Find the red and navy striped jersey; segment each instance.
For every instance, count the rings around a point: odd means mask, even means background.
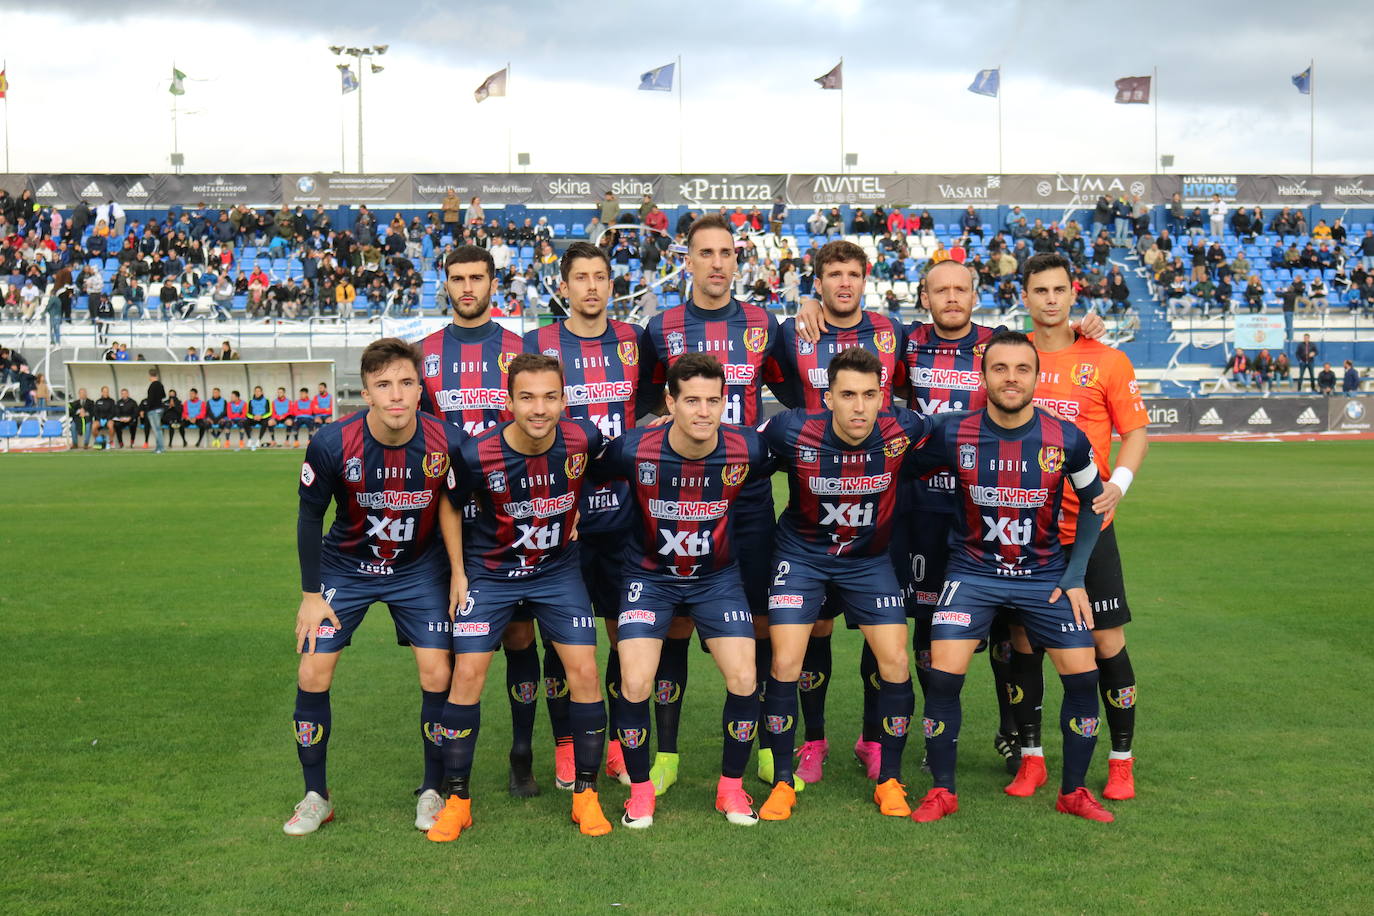
[[[662,393],[667,370],[678,357],[690,352],[705,353],[716,357],[725,369],[725,406],[722,423],[754,426],[762,421],[762,384],[781,382],[782,376],[774,356],[779,326],[773,315],[763,308],[733,300],[720,310],[703,310],[690,302],[655,314],[645,326],[641,340],[640,415],[655,407]]]
[[[986,342],[998,330],[975,324],[965,336],[949,340],[939,336],[933,323],[916,322],[908,329],[904,359],[911,388],[910,408],[931,416],[948,411],[979,410],[986,404],[986,396],[981,377],[981,361]],[[953,513],[959,510],[954,494],[955,482],[951,473],[943,471],[916,482],[914,489],[915,506],[929,512]]]
[[[883,407],[891,406],[893,385],[902,386],[906,377],[906,365],[903,358],[906,348],[906,328],[886,316],[864,311],[858,324],[850,328],[829,328],[814,345],[796,333],[795,318],[781,324],[775,356],[783,377],[783,384],[775,388],[780,400],[788,407],[805,407],[812,410],[824,410],[823,393],[828,387],[828,367],[834,356],[852,347],[861,347],[877,356],[883,368],[880,380],[884,395]]]
[[[678,578],[694,578],[732,567],[735,562],[732,509],[747,481],[758,476],[766,485],[773,465],[761,435],[752,428],[721,425],[716,448],[703,459],[683,459],[669,444],[671,424],[633,429],[611,442],[595,464],[594,472],[598,480],[627,479],[636,511],[634,521],[635,543],[626,553],[627,562],[643,572]]]
[[[1031,421],[1017,429],[1005,429],[992,422],[985,410],[969,413],[952,413],[935,417],[935,427],[919,456],[954,471],[959,509],[953,517],[949,545],[949,568],[984,575],[1031,577],[1056,582],[1066,566],[1066,556],[1060,544],[1059,525],[1061,503],[1069,475],[1092,467],[1093,457],[1089,441],[1076,427],[1037,408]]]
[[[427,336],[421,343],[423,353],[422,370],[423,388],[420,409],[461,427],[471,436],[512,417],[507,407],[507,368],[514,357],[525,350],[521,337],[493,322],[478,328],[461,328],[452,324]]]
[[[880,413],[871,435],[861,445],[850,445],[834,433],[832,411],[796,409],[772,417],[763,431],[765,441],[788,475],[790,499],[779,520],[776,538],[777,549],[807,555],[874,556],[886,553],[896,513],[899,478],[919,470],[911,458],[930,431],[931,420],[912,411],[897,408]]]
[[[451,498],[460,509],[472,496],[483,510],[464,522],[464,549],[470,575],[477,570],[509,578],[525,576],[551,567],[568,554],[590,458],[601,450],[604,441],[598,429],[586,420],[560,419],[552,446],[541,455],[526,455],[513,450],[502,433],[514,420],[502,423],[464,441],[455,462],[456,484]]]
[[[566,413],[569,417],[587,420],[597,425],[606,439],[613,439],[635,424],[639,375],[639,327],[609,319],[607,329],[600,337],[586,338],[576,335],[561,321],[525,334],[525,350],[558,358],[563,364]],[[618,481],[593,488],[584,488],[579,531],[592,534],[621,530],[629,524],[628,483]]]
[[[383,446],[368,430],[365,409],[322,427],[309,442],[300,474],[299,498],[324,510],[332,499],[336,505],[335,521],[324,538],[325,557],[335,556],[365,574],[386,575],[420,561],[437,559],[445,555],[437,525],[440,499],[453,482],[452,465],[465,434],[429,415],[417,413],[417,430],[409,442],[400,446]]]

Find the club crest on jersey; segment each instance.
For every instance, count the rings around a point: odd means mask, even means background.
[[[874,343],[876,347],[881,353],[890,354],[895,351],[895,336],[891,330],[878,330],[874,336]]]
[[[437,354],[429,354],[424,357],[423,364],[424,375],[429,378],[433,378],[439,376],[441,369],[441,357]]]
[[[487,481],[488,489],[494,492],[504,492],[506,489],[506,476],[503,470],[490,471],[487,475]]]
[[[722,478],[726,485],[733,486],[741,484],[747,476],[748,470],[748,465],[743,463],[738,463],[734,464],[729,464],[724,467],[722,474]]]
[[[804,356],[808,356],[813,354],[815,350],[815,344],[802,338],[798,338],[798,354]]]
[[[638,478],[641,484],[648,486],[652,486],[656,483],[657,475],[656,465],[648,461],[642,462],[638,465]]]
[[[1135,684],[1107,692],[1108,703],[1117,708],[1124,709],[1132,708],[1135,704],[1136,698],[1136,689]]]
[[[1097,735],[1099,730],[1099,717],[1076,717],[1069,720],[1070,729],[1075,733],[1083,737],[1093,737]]]
[[[507,372],[510,364],[518,354],[507,352],[501,352],[498,356],[497,363],[499,369],[503,374]]]
[[[543,350],[541,354],[556,359],[561,357],[560,351],[554,347],[548,347]]]
[[[423,474],[428,478],[437,478],[444,477],[449,469],[449,459],[446,453],[439,451],[427,453],[422,463]]]
[[[816,449],[804,447],[798,450],[798,460],[802,463],[814,463],[818,461],[818,453]]]
[[[587,461],[587,454],[579,452],[569,455],[565,462],[564,470],[566,475],[569,480],[575,480],[581,477],[584,472]]]
[[[767,731],[771,734],[780,734],[793,726],[794,720],[793,716],[767,715],[765,721],[765,726]]]
[[[322,741],[325,733],[325,726],[321,723],[297,720],[295,723],[296,727],[296,742],[302,747],[312,747]]]
[[[726,730],[728,735],[736,740],[743,742],[752,741],[755,736],[757,724],[756,720],[731,720],[727,725]]]
[[[655,693],[655,701],[660,705],[667,705],[678,701],[681,696],[681,685],[674,681],[664,679],[657,681]]]
[[[1083,387],[1089,387],[1095,385],[1098,379],[1098,369],[1094,364],[1088,363],[1080,363],[1075,365],[1071,373],[1071,377],[1076,385]]]
[[[677,356],[685,353],[685,338],[683,332],[671,331],[666,334],[665,338],[668,349],[671,356]]]
[[[981,359],[986,348],[986,343],[977,343],[970,349],[975,358]]]
[[[958,461],[960,469],[971,470],[976,467],[977,455],[977,450],[975,445],[966,443],[959,446],[958,453]]]
[[[355,483],[361,481],[363,472],[361,458],[357,457],[351,457],[345,462],[344,475],[346,481]]]
[[[626,748],[635,749],[641,746],[647,739],[648,733],[648,729],[625,729],[617,729],[617,733],[621,744]]]
[[[1044,473],[1058,473],[1062,468],[1065,461],[1064,449],[1059,446],[1044,446],[1038,451],[1038,465]]]
[[[758,353],[762,352],[766,345],[767,341],[766,329],[762,328],[749,328],[745,330],[744,339],[745,349],[752,353]]]
[[[511,685],[510,690],[511,697],[518,702],[525,704],[535,703],[537,695],[537,686],[535,682],[527,681]]]
[[[882,726],[885,732],[893,737],[903,737],[908,734],[911,716],[891,716],[885,717],[882,721]]]
[[[617,348],[617,355],[624,366],[635,366],[638,362],[638,347],[636,341],[621,341]]]
[[[901,456],[910,447],[910,439],[905,435],[901,435],[885,443],[883,451],[886,457],[891,458],[895,458]]]

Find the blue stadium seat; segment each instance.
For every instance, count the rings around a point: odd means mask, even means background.
[[[523,260],[529,260],[533,259],[535,252],[534,247],[530,245],[525,245],[520,247],[518,254],[518,257]]]
[[[39,419],[31,417],[25,419],[19,427],[18,436],[24,438],[35,438],[39,436],[41,431]]]
[[[555,223],[553,226],[553,233],[555,238],[564,238],[567,234],[567,225],[562,223]],[[576,233],[577,227],[575,224],[574,230]]]
[[[571,228],[572,235],[580,238],[586,235],[586,228],[584,224],[578,223],[574,223]]]
[[[0,420],[0,439],[9,439],[18,436],[18,427],[14,420]]]
[[[106,257],[104,264],[104,271],[117,271],[120,265],[118,259],[113,257]]]
[[[50,419],[43,422],[42,431],[42,437],[50,439],[57,438],[61,438],[64,434],[62,421]]]

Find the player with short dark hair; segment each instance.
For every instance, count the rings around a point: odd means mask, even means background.
[[[205,433],[210,426],[207,414],[206,402],[200,398],[198,389],[193,387],[188,392],[188,397],[183,404],[183,418],[186,426],[195,428],[199,431],[195,447],[199,448],[203,444]]]
[[[209,398],[206,399],[207,418],[212,439],[211,448],[221,448],[221,434],[227,430],[227,403],[218,387],[213,387]],[[227,434],[224,442],[227,444]]]
[[[769,604],[773,653],[771,677],[764,691],[765,739],[772,745],[776,782],[759,815],[767,820],[787,820],[796,802],[792,762],[799,679],[813,626],[825,601],[841,607],[850,625],[859,628],[879,661],[879,713],[884,728],[881,771],[873,797],[883,815],[906,817],[911,813],[901,781],[901,759],[914,706],[904,604],[887,548],[897,509],[898,482],[907,471],[914,446],[926,437],[930,421],[906,409],[884,410],[883,364],[878,356],[856,345],[829,359],[824,410],[795,409],[771,418],[764,430],[765,441],[788,473],[790,500],[779,521]]]
[[[639,328],[607,317],[611,280],[610,262],[602,249],[587,242],[572,242],[560,262],[560,294],[568,311],[567,319],[525,334],[525,350],[559,358],[563,365],[567,417],[594,422],[608,440],[616,437],[634,425],[639,368]],[[605,673],[605,688],[612,702],[620,690],[616,628],[622,572],[620,552],[630,532],[631,518],[627,483],[615,481],[584,489],[579,524],[579,552],[583,578],[596,615],[603,619],[610,644]],[[555,740],[556,786],[570,790],[574,780],[571,724],[568,717],[568,691],[559,654],[546,649],[544,655],[545,696]],[[615,702],[609,708],[606,774],[627,782],[621,748],[615,737]]]
[[[267,422],[270,438],[269,446],[275,446],[277,429],[282,428],[284,437],[283,444],[290,432],[293,423],[292,412],[292,402],[287,395],[285,387],[278,387],[275,398],[271,401],[271,415]]]
[[[334,401],[326,383],[321,380],[316,394],[311,401],[313,423],[321,426],[332,421],[334,413]]]
[[[749,825],[758,821],[741,783],[760,717],[752,616],[740,580],[735,545],[741,542],[734,509],[752,476],[768,482],[771,464],[761,437],[753,428],[721,424],[727,396],[726,371],[713,355],[689,352],[676,358],[666,374],[669,423],[633,429],[611,442],[594,466],[598,479],[628,480],[634,507],[634,537],[624,554],[625,572],[618,624],[621,681],[616,726],[632,788],[622,823],[631,829],[652,826],[656,797],[649,757],[650,718],[649,707],[663,643],[675,614],[690,614],[724,678],[727,693],[722,715],[723,742],[721,772],[716,791],[716,807],[731,823]],[[745,541],[750,552],[761,547]]]
[[[314,411],[308,388],[303,386],[299,390],[297,398],[292,401],[291,408],[291,432],[292,448],[297,447],[299,434],[303,430],[307,432],[307,444],[313,438],[315,425]]]
[[[1041,361],[1041,375],[1035,401],[1076,424],[1089,440],[1100,475],[1108,476],[1092,509],[1104,517],[1102,534],[1090,548],[1085,580],[1096,624],[1092,632],[1100,675],[1099,686],[1112,745],[1103,797],[1121,801],[1135,797],[1132,748],[1138,695],[1133,668],[1125,646],[1124,625],[1131,619],[1114,525],[1114,512],[1148,452],[1148,417],[1130,359],[1120,351],[1075,335],[1067,320],[1075,299],[1068,260],[1049,252],[1029,258],[1024,269],[1023,298],[1034,327],[1033,339]],[[1042,656],[1021,633],[1013,632],[1013,674],[1022,759],[1020,768],[1007,793],[1028,796],[1045,780],[1043,754],[1038,751],[1043,691]],[[1065,494],[1062,541],[1076,555],[1084,549],[1073,543],[1073,520],[1081,504],[1073,494]],[[1113,431],[1122,438],[1114,470],[1108,466]]]
[[[492,657],[518,604],[534,616],[563,662],[569,689],[575,771],[572,818],[583,834],[597,836],[611,832],[595,791],[604,748],[606,720],[595,656],[596,626],[589,599],[583,586],[574,527],[590,458],[601,450],[603,438],[593,423],[563,417],[564,380],[559,361],[551,356],[527,353],[516,356],[509,365],[509,408],[514,417],[464,442],[455,466],[456,483],[442,521],[445,541],[456,572],[450,600],[453,616],[452,641],[455,658],[452,682],[442,715],[446,806],[427,836],[434,842],[451,842],[472,824],[469,777],[480,726],[480,698]],[[460,510],[474,495],[480,508],[475,518],[460,522]]]
[[[232,432],[236,430],[238,434],[238,444],[235,448],[236,452],[243,447],[246,436],[247,412],[247,403],[242,400],[239,390],[233,390],[225,405],[225,425],[226,431],[225,440],[227,445]]]
[[[450,325],[425,337],[422,342],[424,391],[420,407],[473,435],[510,419],[507,369],[515,357],[525,350],[521,336],[500,326],[492,317],[491,301],[495,286],[494,262],[488,250],[472,245],[460,245],[445,258],[444,275],[445,290],[454,311]],[[533,735],[540,671],[533,620],[520,610],[506,629],[503,644],[506,666],[506,693],[512,716],[511,791],[522,798],[539,794],[539,787],[533,775]],[[475,504],[465,509],[465,517],[476,511]]]
[[[1102,520],[1090,507],[1103,489],[1087,438],[1072,425],[1032,406],[1040,367],[1033,343],[1020,332],[999,332],[986,343],[981,371],[988,403],[981,412],[940,414],[935,429],[919,453],[933,466],[953,469],[960,508],[951,531],[948,570],[932,620],[931,666],[927,676],[923,722],[927,757],[934,783],[912,816],[918,822],[935,821],[959,809],[955,784],[956,746],[962,719],[960,695],[968,665],[1000,607],[1014,608],[1022,624],[1050,654],[1065,688],[1060,718],[1065,758],[1057,810],[1100,822],[1114,820],[1084,785],[1098,733],[1097,676],[1092,637],[1093,615],[1083,583],[1087,556],[1068,557],[1061,545],[1059,515],[1068,482],[1089,508],[1079,514],[1074,539],[1091,550]]]
[[[121,388],[119,397],[115,404],[115,413],[113,419],[115,438],[119,448],[124,448],[124,433],[128,431],[130,449],[135,446],[139,411],[137,402],[133,400],[127,388]]]
[[[368,407],[326,427],[307,446],[300,473],[298,533],[302,594],[295,630],[296,649],[301,653],[294,720],[297,747],[307,793],[283,828],[290,835],[309,834],[334,816],[326,775],[326,750],[333,730],[329,691],[340,654],[373,602],[386,602],[393,618],[399,644],[412,647],[420,679],[424,777],[418,793],[415,827],[428,830],[444,804],[438,793],[443,775],[439,721],[451,672],[449,597],[455,583],[439,533],[439,517],[453,483],[451,465],[463,434],[459,430],[417,411],[420,391],[420,357],[414,346],[393,337],[368,344],[361,357],[362,396]],[[323,519],[331,500],[336,508],[333,525],[322,539]]]
[[[722,423],[754,426],[762,421],[762,386],[783,381],[774,354],[778,338],[777,320],[766,309],[734,299],[731,293],[737,264],[735,241],[726,222],[717,216],[704,216],[692,224],[688,232],[687,266],[693,280],[688,302],[655,314],[645,326],[640,345],[639,414],[658,409],[667,372],[681,357],[694,353],[714,356],[722,363],[725,377]],[[754,624],[757,683],[763,683],[770,669],[771,651],[767,627],[767,591],[771,573],[771,554],[776,523],[771,485],[763,476],[746,481],[735,511],[735,536],[751,546],[739,558],[740,575]],[[675,782],[679,760],[676,741],[688,669],[687,656],[692,628],[690,620],[675,622],[664,645],[655,694],[659,752],[654,763],[654,782],[660,794]],[[760,772],[772,781],[760,758]]]

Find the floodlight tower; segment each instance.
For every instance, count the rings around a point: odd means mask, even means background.
[[[360,175],[364,170],[363,92],[364,78],[364,59],[383,55],[387,52],[389,45],[380,44],[369,47],[358,47],[339,45],[329,45],[329,50],[337,56],[351,56],[357,61],[357,99],[358,171]],[[369,69],[373,75],[383,73],[384,67],[369,60]],[[347,65],[340,64],[341,69]]]

